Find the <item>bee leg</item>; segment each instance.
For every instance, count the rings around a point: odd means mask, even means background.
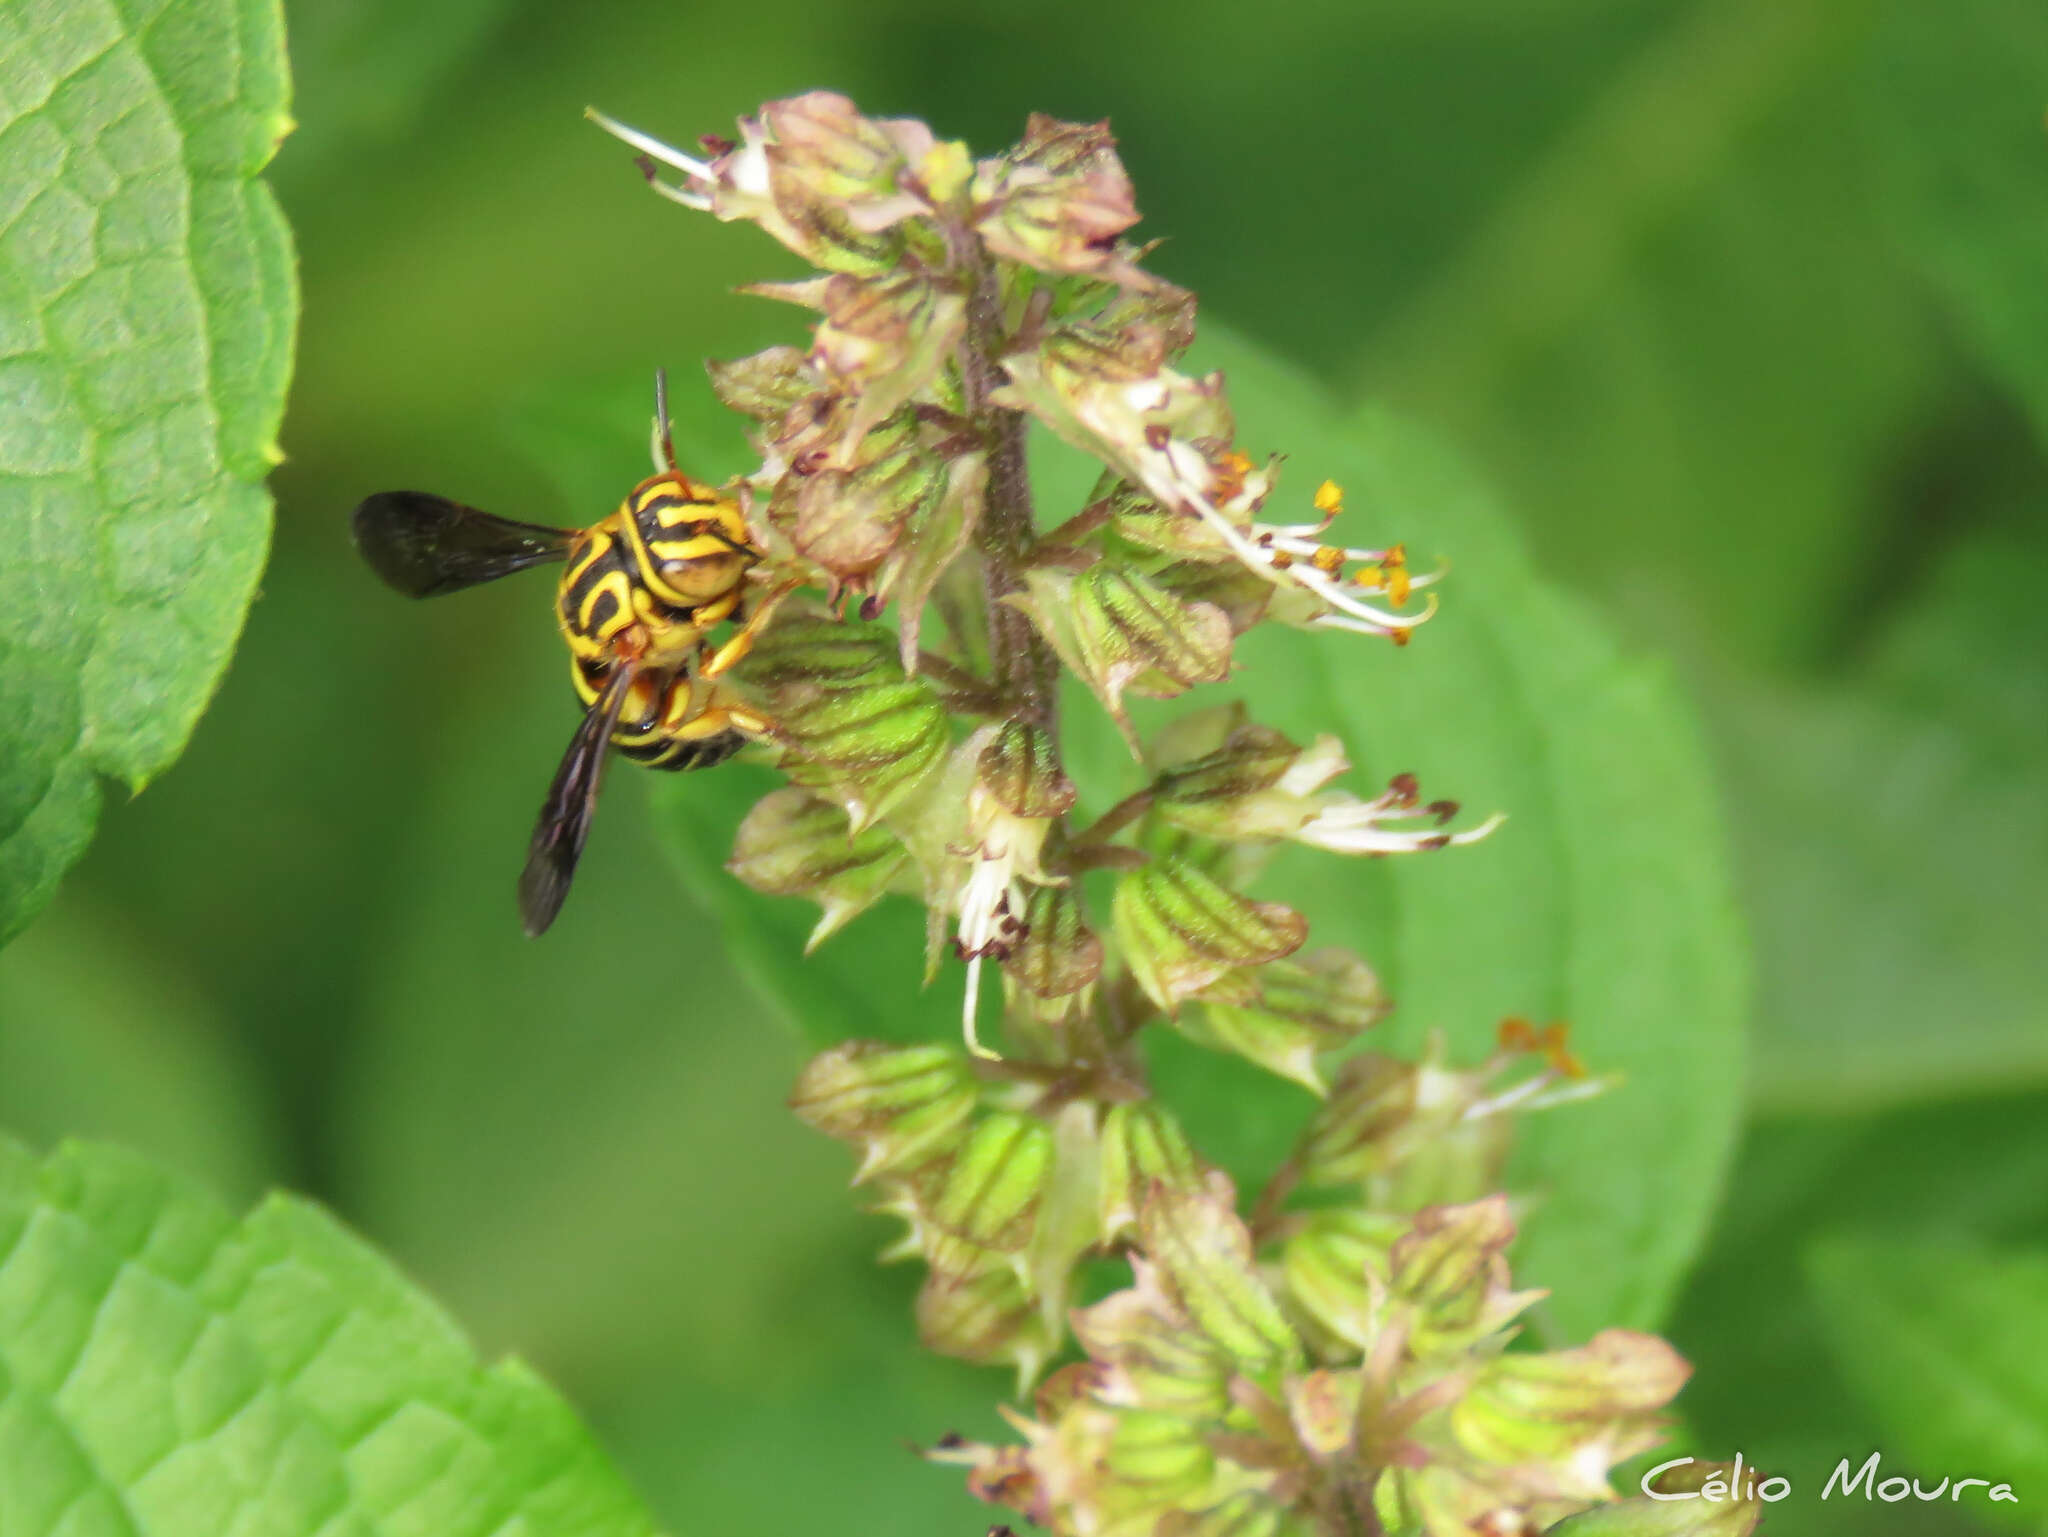
[[[774,724],[766,717],[741,705],[728,701],[712,713],[722,714],[729,728],[755,740],[767,741],[773,739],[775,732]]]
[[[671,748],[659,765],[668,769],[691,770],[715,766],[735,754],[747,739],[765,739],[772,734],[772,725],[759,714],[720,697],[715,692],[711,703],[676,726],[670,734]]]
[[[764,597],[737,632],[703,659],[698,674],[705,678],[714,678],[729,670],[748,655],[773,611],[799,584],[792,582],[777,588]]]

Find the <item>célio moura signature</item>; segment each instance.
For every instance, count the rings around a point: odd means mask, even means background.
[[[1851,1498],[1860,1492],[1864,1498],[1896,1503],[1911,1497],[1927,1503],[1940,1500],[1959,1501],[1968,1488],[1987,1491],[1978,1497],[1993,1502],[2019,1503],[2009,1484],[1976,1477],[1945,1477],[1931,1486],[1916,1477],[1881,1477],[1881,1453],[1875,1451],[1852,1473],[1849,1458],[1840,1459],[1819,1495],[1824,1502],[1837,1494]],[[1709,1501],[1744,1500],[1772,1503],[1783,1500],[1793,1492],[1790,1480],[1780,1475],[1759,1479],[1756,1468],[1745,1468],[1744,1455],[1738,1451],[1730,1471],[1714,1471],[1695,1488],[1665,1493],[1651,1487],[1657,1476],[1692,1465],[1694,1458],[1679,1458],[1651,1468],[1641,1479],[1642,1492],[1654,1501],[1703,1499]]]

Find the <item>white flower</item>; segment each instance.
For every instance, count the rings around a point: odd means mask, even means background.
[[[1286,796],[1304,796],[1313,794],[1350,768],[1341,740],[1333,734],[1319,734],[1310,746],[1296,755],[1272,788]]]
[[[1080,428],[1091,437],[1164,508],[1197,518],[1250,570],[1279,586],[1292,586],[1313,595],[1324,606],[1307,623],[1405,640],[1408,632],[1435,614],[1434,594],[1421,613],[1401,614],[1360,600],[1357,591],[1384,591],[1398,608],[1412,591],[1431,586],[1443,573],[1410,574],[1402,546],[1374,549],[1326,545],[1320,537],[1342,509],[1341,489],[1326,480],[1313,498],[1320,522],[1266,525],[1251,518],[1272,487],[1272,468],[1257,469],[1235,449],[1212,454],[1203,444],[1231,432],[1220,374],[1194,379],[1167,368],[1136,378],[1090,379],[1075,369],[1054,365],[1043,377]],[[1032,382],[1042,371],[1038,358],[1025,355],[1004,360],[1014,382]]]
[[[1475,842],[1490,835],[1506,818],[1498,812],[1476,827],[1452,834],[1441,830],[1458,809],[1454,801],[1419,805],[1414,779],[1405,775],[1396,778],[1385,793],[1369,802],[1342,791],[1331,792],[1320,801],[1313,815],[1290,835],[1299,842],[1340,854],[1375,855],[1426,851]]]
[[[1020,917],[1027,902],[1022,882],[1049,883],[1038,863],[1050,819],[1016,817],[977,781],[968,794],[968,828],[972,844],[967,875],[959,889],[956,945],[968,968],[963,1005],[963,1035],[969,1051],[985,1060],[999,1060],[999,1054],[981,1045],[977,1027],[981,964],[987,958],[1004,959],[1025,931]]]

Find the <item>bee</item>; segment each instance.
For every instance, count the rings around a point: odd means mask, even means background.
[[[683,474],[676,462],[664,371],[656,375],[655,474],[636,485],[612,513],[585,529],[564,529],[511,521],[430,493],[392,490],[367,497],[353,513],[354,542],[374,572],[401,595],[432,598],[550,563],[562,563],[555,604],[556,621],[570,652],[572,683],[585,711],[543,802],[519,883],[519,906],[526,934],[537,936],[551,925],[562,906],[588,835],[607,749],[658,769],[685,770],[713,767],[772,726],[717,680],[745,657],[788,586],[749,601],[747,574],[766,556],[752,540],[737,500]],[[738,628],[714,647],[708,632],[728,620]]]

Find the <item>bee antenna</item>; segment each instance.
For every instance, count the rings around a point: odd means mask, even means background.
[[[656,440],[658,447],[656,468],[674,471],[678,468],[673,441],[672,428],[667,399],[666,367],[658,367],[655,376],[655,420]]]

